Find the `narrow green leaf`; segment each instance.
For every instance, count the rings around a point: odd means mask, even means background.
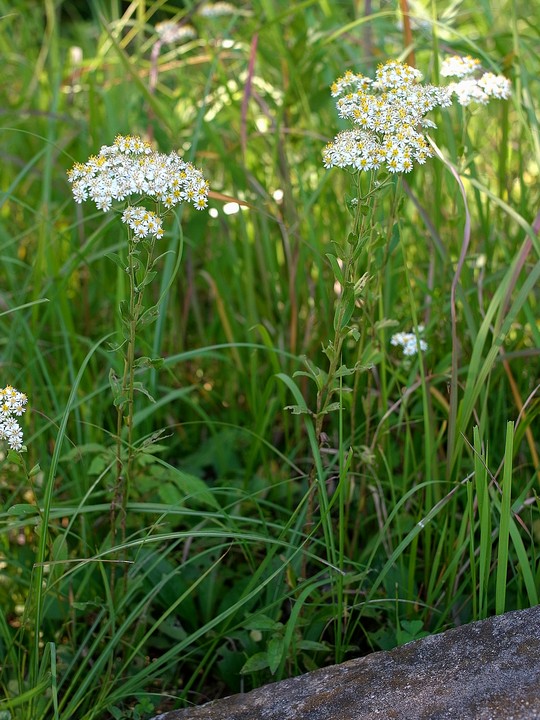
[[[509,536],[510,530],[511,500],[513,456],[514,423],[510,420],[507,425],[502,486],[502,498],[500,515],[496,581],[495,604],[496,614],[501,614],[505,612],[508,563]]]
[[[321,651],[322,652],[328,652],[328,646],[321,642],[313,641],[304,639],[295,644],[297,648],[303,650],[307,650],[313,652]]]
[[[134,366],[136,368],[153,367],[151,368],[157,369],[161,368],[164,363],[164,359],[160,358],[140,357],[135,361]]]
[[[532,607],[538,605],[539,601],[538,589],[529,558],[516,523],[511,517],[509,531],[519,564],[519,571],[523,579],[527,593],[529,605]]]
[[[137,382],[133,383],[133,390],[142,394],[147,397],[150,401],[150,402],[154,403],[156,402],[152,395],[151,395],[142,382]]]
[[[299,405],[288,405],[283,409],[291,411],[290,412],[294,415],[307,414],[312,414],[312,410],[311,412],[307,407],[303,407]]]
[[[355,374],[357,370],[357,366],[351,368],[344,365],[341,366],[341,367],[336,370],[334,377],[336,378],[348,376]]]
[[[114,262],[122,271],[127,272],[129,271],[126,264],[126,260],[122,258],[117,254],[112,252],[110,253],[106,253],[106,257]]]
[[[357,237],[357,242],[354,248],[352,257],[352,261],[355,262],[360,256],[367,244],[369,239],[369,235],[364,235],[358,238]]]
[[[329,403],[321,412],[321,414],[328,414],[328,413],[340,410],[342,406],[340,402],[336,401],[337,402]]]
[[[119,405],[119,399],[122,393],[122,383],[120,379],[116,374],[112,367],[109,371],[109,377],[108,375],[109,383],[113,396],[115,406],[118,407]]]
[[[339,331],[343,331],[347,326],[353,314],[355,307],[355,301],[354,286],[348,282],[344,287],[342,296],[338,302],[337,305],[334,318],[334,330]]]
[[[338,261],[337,257],[331,253],[326,253],[326,257],[328,258],[332,268],[334,276],[339,283],[343,286],[345,281],[344,280],[343,273]]]
[[[120,302],[119,308],[120,316],[123,322],[127,324],[133,319],[129,309],[129,305],[127,299]]]
[[[478,619],[485,619],[487,615],[489,572],[491,561],[492,546],[491,535],[491,514],[489,498],[489,491],[487,465],[488,459],[482,452],[482,445],[479,428],[475,425],[473,432],[475,454],[474,456],[475,478],[480,534],[480,544],[478,562]]]
[[[399,223],[395,222],[393,226],[388,251],[389,256],[393,252],[399,243],[400,237],[400,228]]]
[[[159,316],[159,308],[156,306],[152,306],[143,313],[139,319],[139,323],[142,325],[148,325],[156,321]]]

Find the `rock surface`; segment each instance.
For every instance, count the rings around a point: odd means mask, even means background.
[[[530,609],[512,612],[421,639],[387,652],[380,652],[259,688],[250,692],[215,701],[202,706],[168,712],[158,716],[154,720],[375,720],[540,720],[540,605]]]

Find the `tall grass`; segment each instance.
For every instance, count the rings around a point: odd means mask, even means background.
[[[371,368],[342,380],[341,409],[325,417],[322,442],[309,411],[317,406],[317,386],[298,371],[327,366],[321,347],[333,337],[336,296],[331,244],[345,242],[351,229],[349,176],[341,170],[324,171],[320,151],[341,128],[327,87],[348,68],[371,75],[378,62],[410,56],[396,4],[375,4],[369,17],[358,3],[264,1],[240,4],[231,16],[204,17],[198,4],[93,2],[84,18],[74,3],[0,2],[0,49],[4,58],[0,134],[2,194],[0,200],[0,385],[13,384],[30,398],[24,429],[27,454],[3,456],[0,466],[0,708],[14,718],[134,718],[235,692],[494,614],[539,603],[538,437],[540,328],[538,324],[540,136],[538,122],[538,11],[507,2],[410,5],[415,64],[435,83],[443,54],[470,54],[513,81],[513,100],[474,109],[440,111],[431,138],[438,155],[405,177],[403,199],[393,208],[391,194],[378,198],[372,217],[379,241],[370,258],[372,279],[356,312],[359,343],[343,342],[343,363]],[[163,309],[159,321],[140,330],[140,354],[165,360],[143,377],[156,403],[139,398],[133,411],[134,458],[124,540],[112,542],[109,513],[114,487],[117,419],[108,379],[109,370],[123,371],[106,344],[119,338],[118,303],[126,296],[125,277],[106,255],[122,252],[124,240],[117,219],[73,203],[64,171],[111,142],[117,133],[152,136],[163,153],[177,148],[210,178],[212,214],[183,211],[161,242],[165,255],[151,290]],[[392,333],[423,324],[429,351],[408,361],[389,343]],[[195,34],[157,48],[156,22],[183,19]],[[310,477],[316,478],[315,506],[310,509]],[[126,569],[126,584],[110,581]]]

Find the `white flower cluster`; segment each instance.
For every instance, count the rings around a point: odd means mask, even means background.
[[[20,416],[26,411],[27,398],[25,394],[18,391],[12,386],[8,385],[0,391],[0,440],[7,440],[9,447],[13,450],[20,451],[23,446],[23,435],[22,430],[18,422],[14,416]]]
[[[336,80],[331,87],[331,93],[332,97],[339,97],[349,92],[367,89],[372,83],[371,79],[359,73],[356,74],[349,70],[347,70],[344,75]]]
[[[461,78],[469,75],[480,69],[481,64],[479,60],[468,56],[463,57],[459,56],[452,56],[445,59],[441,64],[440,73],[442,77],[456,77]]]
[[[204,209],[207,205],[209,186],[201,171],[189,163],[184,162],[174,151],[168,155],[151,150],[151,145],[137,136],[124,136],[118,135],[112,146],[103,146],[98,156],[93,156],[85,163],[76,163],[68,173],[68,178],[72,186],[73,195],[78,204],[90,198],[99,210],[106,212],[111,208],[113,201],[131,200],[133,196],[148,197],[169,209],[182,202],[189,202],[198,210]],[[158,237],[162,234],[161,224],[154,222],[160,219],[152,213],[147,213],[149,233]],[[132,227],[131,222],[142,217],[136,214],[124,220]],[[137,237],[145,237],[139,233]]]
[[[136,240],[149,236],[154,236],[159,239],[163,236],[162,222],[160,217],[153,212],[141,206],[128,206],[122,215],[122,222],[126,223],[134,232],[134,239]]]
[[[472,76],[480,69],[480,61],[469,56],[465,57],[453,56],[444,60],[441,66],[441,76],[462,78],[459,82],[455,82],[448,85],[448,89],[457,96],[458,101],[461,105],[466,106],[473,102],[487,104],[490,99],[508,99],[511,94],[511,83],[506,77],[489,72],[483,74],[478,78]]]
[[[236,10],[235,6],[228,2],[218,1],[213,3],[205,2],[198,11],[198,15],[209,18],[225,16],[234,14]]]
[[[421,73],[408,65],[395,61],[391,61],[377,68],[375,80],[348,71],[331,86],[332,96],[338,98],[336,104],[340,117],[351,120],[358,129],[346,131],[339,134],[326,147],[323,154],[324,167],[350,167],[355,170],[372,170],[384,165],[390,173],[411,172],[414,162],[423,164],[432,153],[420,128],[435,127],[434,123],[424,117],[429,111],[438,106],[445,107],[451,104],[451,94],[446,88],[420,84]]]
[[[416,334],[412,333],[400,332],[393,335],[390,341],[393,346],[401,346],[403,349],[403,355],[409,357],[418,353],[418,350],[425,351],[428,349],[428,345],[424,340],[420,339],[420,343],[419,348]],[[423,330],[423,326],[419,326],[418,330],[420,334]]]
[[[168,44],[191,39],[196,37],[196,32],[192,25],[181,25],[173,21],[167,20],[158,23],[155,25],[155,29],[161,41]]]

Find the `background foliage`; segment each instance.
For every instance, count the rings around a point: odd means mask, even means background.
[[[233,14],[207,17],[200,3],[0,0],[1,26],[0,383],[14,385],[31,399],[25,422],[26,454],[3,456],[0,472],[0,689],[0,709],[14,718],[133,718],[238,691],[501,612],[539,602],[538,436],[540,327],[538,319],[540,139],[537,115],[540,16],[532,4],[506,1],[410,3],[413,44],[408,46],[398,2],[237,2]],[[388,58],[410,59],[410,51],[428,80],[437,82],[440,57],[469,53],[513,81],[513,99],[466,111],[458,106],[438,114],[432,137],[443,154],[404,178],[405,201],[392,208],[390,195],[381,197],[375,212],[381,237],[365,302],[357,311],[361,340],[346,349],[347,359],[372,366],[354,378],[342,411],[327,417],[324,447],[314,443],[310,414],[293,415],[285,406],[315,402],[315,387],[294,372],[304,369],[303,357],[324,368],[323,346],[332,335],[335,282],[326,253],[350,232],[349,175],[321,167],[321,148],[342,128],[327,87],[348,68],[368,74]],[[141,339],[141,354],[166,358],[162,369],[144,372],[155,403],[140,397],[136,415],[137,462],[123,546],[111,548],[109,520],[116,427],[108,376],[117,361],[106,345],[121,330],[117,310],[126,291],[124,274],[105,255],[121,251],[126,239],[117,217],[74,204],[64,171],[85,159],[120,133],[152,137],[163,152],[177,149],[203,169],[214,193],[209,214],[186,210],[164,238],[161,271],[151,288],[155,301],[164,293],[161,315]],[[423,359],[404,360],[388,340],[395,329],[408,330],[421,322],[429,349]],[[178,42],[157,46],[156,23],[178,19],[194,31]],[[305,527],[309,473],[315,462],[319,475],[316,526]],[[173,274],[182,239],[181,271]]]

